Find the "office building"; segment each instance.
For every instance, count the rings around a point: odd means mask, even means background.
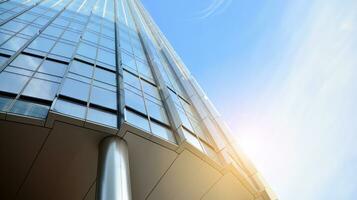
[[[9,0],[0,2],[0,189],[0,199],[93,199],[120,200],[124,199],[145,200],[187,200],[192,199],[215,200],[220,199],[259,200],[274,199],[273,195],[256,170],[232,140],[231,135],[205,94],[153,21],[139,0]]]

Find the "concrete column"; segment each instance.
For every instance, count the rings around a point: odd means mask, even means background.
[[[131,192],[130,179],[130,174],[127,143],[119,137],[115,136],[111,136],[105,138],[101,141],[99,149],[98,172],[96,198],[96,200],[132,200]]]

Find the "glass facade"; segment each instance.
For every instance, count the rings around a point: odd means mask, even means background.
[[[49,112],[58,113],[68,117],[96,124],[114,129],[120,129],[122,123],[127,123],[146,133],[174,144],[186,141],[200,151],[210,156],[215,156],[216,145],[210,131],[204,122],[205,116],[199,113],[182,78],[184,73],[177,62],[177,58],[166,51],[171,51],[170,46],[164,46],[166,42],[157,28],[153,27],[152,22],[138,0],[8,0],[0,3],[0,112],[21,115],[45,121]]]

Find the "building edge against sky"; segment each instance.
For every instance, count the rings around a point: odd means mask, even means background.
[[[277,199],[251,163],[232,140],[229,130],[205,94],[154,22],[139,0],[62,0],[36,0],[32,1],[12,0],[0,3],[0,123],[1,190],[2,198],[7,199],[93,199],[97,194],[97,199],[106,199],[107,192],[124,193],[131,190],[134,199]],[[104,177],[117,174],[118,180],[125,180],[126,184],[115,187]],[[107,142],[104,138],[115,137],[124,142]]]

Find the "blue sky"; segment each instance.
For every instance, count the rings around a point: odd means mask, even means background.
[[[142,0],[144,4],[169,40],[230,126],[238,142],[264,176],[280,199],[299,200],[356,199],[357,189],[357,48],[357,0],[303,0],[295,1],[273,0],[182,0],[178,1],[156,0]]]

